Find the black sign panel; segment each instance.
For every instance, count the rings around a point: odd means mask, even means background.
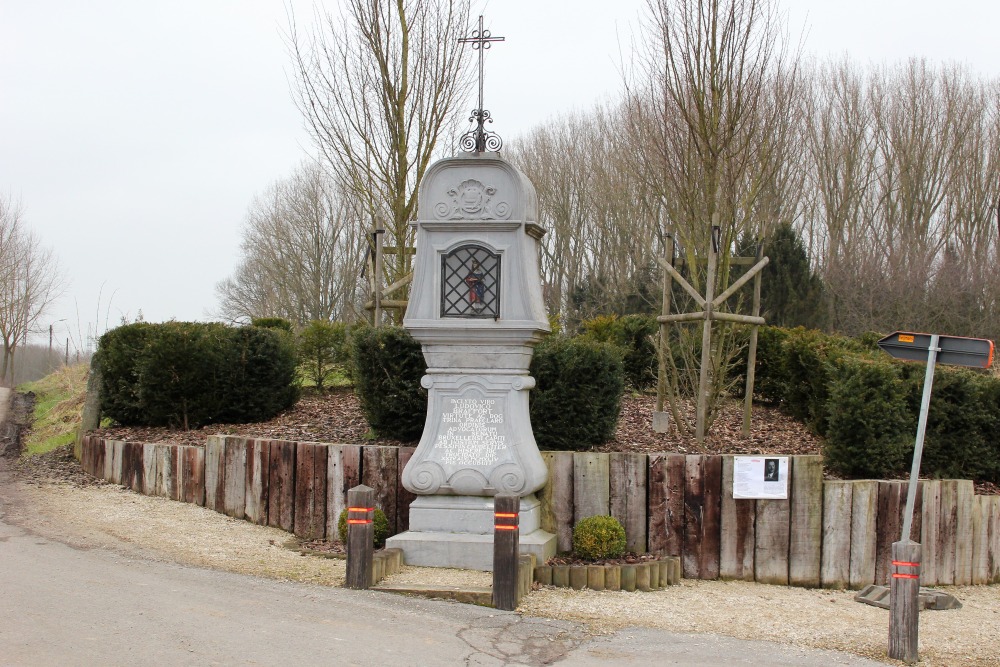
[[[994,345],[993,341],[986,339],[970,338],[941,335],[938,340],[939,349],[935,363],[980,368],[988,368],[992,365]],[[927,361],[931,340],[931,334],[904,332],[897,332],[885,337],[877,342],[880,348],[895,358],[914,361]]]

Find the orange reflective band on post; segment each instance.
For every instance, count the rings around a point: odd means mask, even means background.
[[[893,578],[912,579],[919,579],[919,575],[911,574],[894,573],[892,576]]]
[[[495,529],[498,530],[517,530],[519,526],[511,525],[495,525]]]
[[[920,567],[920,563],[914,562],[892,561],[893,566],[916,567]]]
[[[346,523],[355,525],[362,524],[371,524],[373,520],[367,519],[348,519]]]
[[[519,514],[513,513],[495,513],[495,517],[498,518],[517,518]]]
[[[349,507],[348,510],[350,512],[367,512],[374,511],[375,508],[357,507]]]

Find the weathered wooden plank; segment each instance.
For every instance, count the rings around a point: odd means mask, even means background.
[[[181,486],[182,474],[181,466],[182,468],[181,446],[177,445],[170,445],[168,455],[169,459],[165,481],[165,486],[170,499],[178,501],[182,501],[183,497],[183,490]]]
[[[608,453],[576,452],[574,456],[574,476],[573,481],[574,503],[574,525],[583,519],[591,516],[610,515],[610,458]]]
[[[892,544],[900,540],[901,522],[902,509],[905,503],[905,483],[897,481],[880,481],[878,485],[878,504],[876,554],[876,573],[875,584],[886,585],[890,584],[890,571]]]
[[[385,513],[389,528],[390,535],[396,534],[396,490],[399,477],[398,468],[398,451],[396,447],[364,446],[362,453],[362,484],[372,488],[375,494],[375,506]]]
[[[789,581],[791,585],[807,587],[819,587],[821,582],[822,547],[823,539],[823,479],[822,456],[794,456],[789,459],[791,464],[790,497],[790,528],[792,537],[789,548]]]
[[[937,555],[937,583],[943,585],[955,584],[957,526],[958,522],[957,518],[958,480],[940,480],[941,487]]]
[[[400,533],[407,531],[409,527],[409,516],[411,503],[416,499],[416,495],[411,492],[404,487],[402,481],[403,474],[405,467],[412,457],[415,451],[415,447],[398,447],[398,471],[399,477],[397,480],[397,505],[396,509],[397,517],[397,532]]]
[[[938,567],[939,563],[938,550],[940,542],[939,538],[941,499],[941,482],[937,480],[922,481],[923,493],[921,511],[921,532],[919,540],[922,546],[921,585],[936,585],[938,581]]]
[[[134,442],[128,444],[129,476],[129,488],[138,493],[142,493],[144,486],[144,478],[143,455],[144,448],[143,443]]]
[[[990,574],[989,553],[989,534],[990,503],[988,496],[974,496],[973,500],[972,511],[971,584],[978,585],[989,583]]]
[[[755,511],[756,501],[751,499],[734,499],[733,494],[734,456],[724,456],[723,461],[721,496],[720,539],[720,578],[753,581],[754,577],[754,543]]]
[[[294,523],[295,463],[296,446],[294,442],[279,440],[271,440],[269,444],[268,487],[268,525],[292,532]]]
[[[224,483],[225,467],[225,453],[226,443],[225,436],[218,436],[212,435],[207,438],[205,448],[205,472],[206,508],[219,512],[224,512],[225,487]]]
[[[192,446],[184,448],[184,469],[185,473],[184,494],[184,501],[204,507],[205,500],[205,452],[203,448]]]
[[[94,474],[95,466],[93,461],[94,457],[91,450],[91,436],[84,435],[80,437],[80,465],[82,470],[86,473],[93,476]]]
[[[974,497],[974,483],[970,480],[958,480],[956,502],[955,585],[968,585],[972,583],[972,516]]]
[[[104,468],[102,478],[110,482],[112,481],[113,475],[112,471],[114,459],[114,441],[106,439],[103,441],[104,447]]]
[[[790,533],[790,502],[786,500],[757,500],[756,507],[755,577],[756,581],[769,584],[788,585],[789,581],[788,560]]]
[[[853,491],[853,483],[848,481],[831,480],[824,482],[821,572],[820,576],[822,588],[844,589],[850,586],[851,533],[851,519]]]
[[[990,496],[990,503],[989,542],[990,580],[991,583],[1000,583],[1000,496]]]
[[[368,589],[372,582],[373,568],[373,533],[372,513],[366,510],[373,507],[375,500],[374,490],[364,486],[359,486],[349,490],[348,501],[351,507],[367,509],[350,513],[347,542],[347,558],[345,587],[360,590]]]
[[[259,525],[267,525],[269,466],[269,441],[260,439],[251,439],[247,441],[246,456],[246,483],[245,516],[247,520]]]
[[[112,446],[112,458],[110,482],[117,484],[122,484],[123,476],[123,463],[125,442],[120,440],[115,440],[110,443]]]
[[[649,454],[648,459],[647,483],[648,495],[648,507],[647,514],[648,518],[647,541],[648,550],[652,553],[665,553],[667,538],[666,529],[666,454]]]
[[[245,518],[246,486],[247,439],[240,437],[226,435],[225,440],[223,484],[224,490],[222,511],[229,516],[239,519]]]
[[[296,450],[295,534],[306,539],[320,539],[324,536],[326,527],[326,510],[328,457],[327,446],[320,443],[298,442]]]
[[[296,442],[294,510],[294,529],[297,536],[307,539],[313,539],[313,510],[315,497],[314,476],[315,461],[312,444],[304,442]]]
[[[666,498],[665,503],[666,555],[681,558],[684,550],[685,516],[686,455],[681,454],[669,454],[666,461]]]
[[[756,581],[770,584],[787,585],[789,580],[788,560],[790,536],[791,503],[789,499],[780,500],[772,499],[758,499],[756,505],[755,528],[755,548],[754,561]],[[794,482],[794,470],[789,469],[789,489]]]
[[[704,459],[703,470],[703,497],[702,546],[699,564],[699,578],[704,579],[718,579],[720,571],[722,471],[722,456],[709,456]]]
[[[702,555],[704,544],[704,509],[705,495],[703,474],[706,456],[698,455],[687,455],[685,462],[684,512],[684,540],[682,556],[683,577],[694,579],[701,578]]]
[[[644,454],[615,452],[610,454],[609,461],[610,488],[609,493],[610,514],[621,522],[626,531],[626,549],[634,553],[643,553],[647,551],[647,479],[648,457]]]
[[[339,540],[338,527],[339,514],[346,509],[346,491],[344,485],[344,445],[332,445],[328,448],[327,457],[327,500],[326,504],[327,518],[326,534],[330,540]]]
[[[361,445],[331,445],[328,452],[327,465],[327,533],[328,539],[339,539],[338,530],[338,520],[340,515],[347,507],[347,499],[349,490],[361,484]]]
[[[156,454],[156,445],[151,443],[145,443],[142,448],[143,481],[142,492],[145,495],[155,495],[158,462]]]
[[[549,452],[541,452],[541,454],[548,470],[548,482],[538,495],[541,505],[540,528],[557,536],[557,551],[562,552],[572,551],[572,534],[574,514],[573,504],[574,458],[573,452]]]

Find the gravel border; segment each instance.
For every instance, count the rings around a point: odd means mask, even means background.
[[[259,526],[192,505],[134,493],[112,484],[81,486],[70,480],[45,481],[34,475],[28,483],[6,480],[0,471],[0,487],[7,520],[30,527],[34,532],[83,548],[105,548],[134,555],[257,576],[335,586],[343,585],[345,568],[343,560],[305,556],[284,547],[290,535],[277,529]],[[737,582],[682,580],[681,584],[653,592],[635,593],[540,587],[523,600],[518,610],[523,615],[584,622],[596,632],[609,632],[629,627],[657,628],[680,633],[707,633],[744,639],[766,640],[796,646],[839,650],[886,662],[888,611],[853,602],[854,591],[825,591]],[[920,641],[921,666],[983,667],[1000,665],[1000,585],[972,587],[942,587],[963,602],[962,610],[921,612]],[[433,568],[406,567],[385,582],[475,586],[490,586],[490,573]]]

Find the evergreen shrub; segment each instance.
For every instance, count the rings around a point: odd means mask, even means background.
[[[606,343],[601,343],[581,337],[573,338],[551,336],[536,347],[529,372],[536,381],[536,388],[530,392],[530,416],[536,440],[541,450],[586,450],[613,438],[621,407],[621,400],[624,389],[624,375],[620,349]]]
[[[298,397],[295,373],[296,353],[289,337],[276,331],[254,327],[231,327],[217,323],[168,322],[160,324],[135,323],[112,330],[101,337],[95,360],[102,377],[102,413],[121,424],[191,428],[210,423],[265,421],[294,403]]]
[[[624,373],[627,384],[635,390],[645,390],[655,385],[657,378],[657,359],[656,340],[659,326],[655,316],[634,314],[619,317],[615,315],[597,317],[582,323],[583,336],[588,339],[612,344],[621,348]]]
[[[575,555],[586,560],[594,560],[620,558],[626,551],[626,533],[621,523],[613,517],[605,515],[588,517],[580,521],[573,529],[573,550]]]
[[[351,354],[356,393],[359,399],[361,409],[372,430],[379,436],[406,441],[417,440],[422,433],[427,409],[427,392],[419,383],[427,370],[420,345],[403,327],[379,327],[363,326],[354,331],[351,337]]]
[[[314,384],[319,391],[323,391],[327,382],[338,368],[342,369],[346,366],[350,355],[348,344],[348,327],[345,323],[322,320],[313,320],[299,332],[299,360],[304,376]]]
[[[292,322],[284,318],[278,317],[259,317],[257,318],[252,318],[251,325],[255,327],[275,329],[291,333],[293,330],[293,326]]]
[[[373,543],[376,550],[384,547],[386,541],[389,536],[389,526],[387,518],[384,512],[380,508],[375,508],[373,512]],[[347,544],[348,526],[347,522],[348,514],[348,510],[344,508],[339,515],[337,525],[340,542],[345,545]]]
[[[909,461],[907,454],[912,454],[915,425],[909,403],[911,388],[903,376],[902,365],[887,359],[868,359],[853,357],[840,359],[833,370],[827,408],[828,419],[827,440],[823,449],[825,462],[834,472],[853,478],[894,476],[904,472]]]

